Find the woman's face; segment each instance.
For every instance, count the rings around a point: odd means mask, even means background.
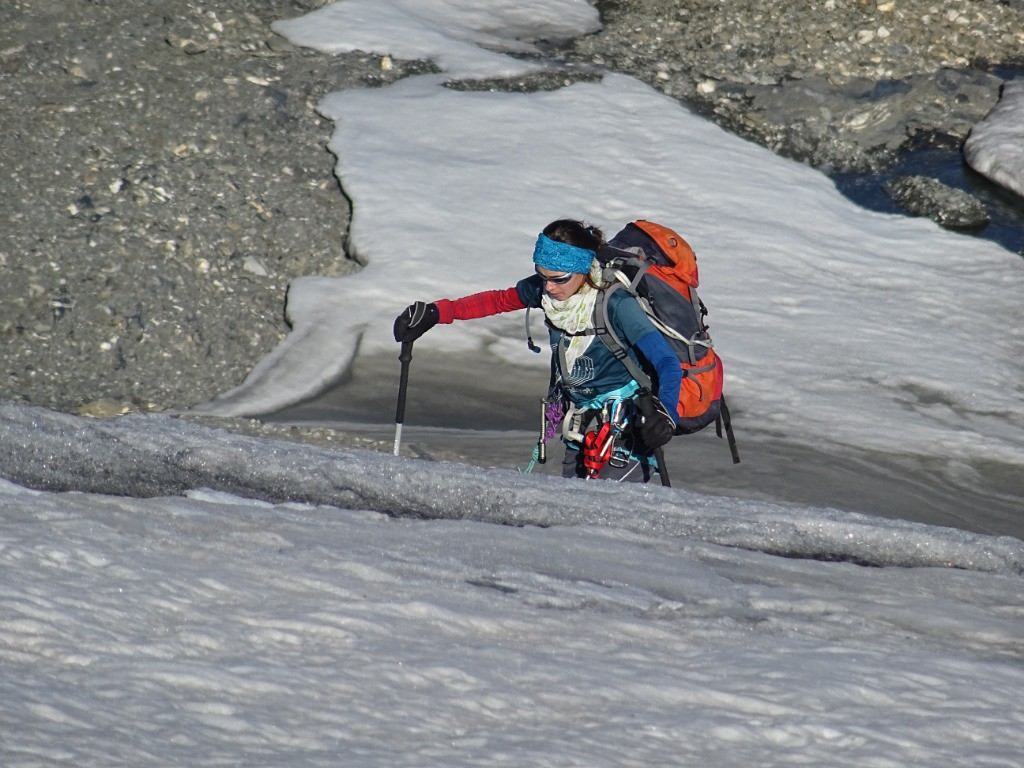
[[[586,279],[586,275],[582,274],[559,272],[537,266],[536,270],[538,274],[544,281],[544,292],[557,301],[564,301],[580,290]]]

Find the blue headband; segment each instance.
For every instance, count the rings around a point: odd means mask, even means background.
[[[542,233],[538,237],[533,256],[534,263],[538,266],[553,271],[583,274],[589,273],[593,261],[596,256],[594,251],[553,240]]]

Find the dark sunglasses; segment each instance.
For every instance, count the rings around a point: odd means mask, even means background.
[[[549,283],[558,285],[562,285],[567,283],[575,277],[575,273],[568,273],[564,275],[555,277],[546,276],[538,272],[537,273],[541,278],[544,283]]]

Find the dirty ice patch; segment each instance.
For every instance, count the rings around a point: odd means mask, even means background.
[[[364,51],[410,60],[433,60],[452,77],[511,77],[540,65],[508,57],[505,52],[528,54],[538,50],[525,39],[572,37],[593,32],[600,28],[597,10],[582,0],[489,0],[346,0],[332,4],[299,18],[274,23],[273,29],[294,43],[329,53]]]
[[[1000,101],[984,119],[973,127],[964,147],[965,159],[972,168],[992,181],[1024,197],[1024,80],[1012,80],[1004,84]]]

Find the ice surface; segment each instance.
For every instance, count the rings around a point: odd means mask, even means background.
[[[205,483],[183,496],[146,498],[34,491],[0,480],[4,524],[0,539],[0,754],[4,768],[197,765],[302,766],[569,766],[930,765],[1017,768],[1024,743],[1021,542],[814,510],[728,502],[684,493],[596,484],[586,497],[568,493],[577,483],[239,437],[165,417],[128,417],[105,423],[12,406],[2,408],[3,468],[23,480],[166,493]],[[837,551],[885,569],[806,558]],[[282,498],[302,488],[309,503],[270,503],[243,496]]]
[[[275,23],[273,29],[296,43],[330,53],[364,51],[409,60],[434,60],[453,77],[511,77],[541,66],[525,60],[512,58],[500,52],[538,53],[537,48],[519,38],[568,38],[596,31],[600,28],[597,10],[583,0],[491,0],[485,3],[474,0],[347,0],[333,3],[302,17]]]
[[[1024,81],[1015,79],[1004,84],[1000,100],[985,119],[973,127],[964,145],[964,156],[970,166],[994,182],[1024,197]]]
[[[46,410],[0,403],[0,460],[5,478],[28,487],[57,491],[72,490],[143,497],[178,493],[204,488],[268,502],[296,502],[376,511],[396,516],[432,519],[464,519],[508,525],[613,527],[660,539],[681,538],[796,557],[909,567],[950,567],[999,572],[1024,572],[1024,541],[1009,537],[994,537],[900,521],[882,521],[866,516],[816,508],[796,508],[689,493],[681,490],[593,482],[583,494],[579,484],[557,478],[390,456],[368,451],[343,451],[238,435],[165,416],[127,416],[111,421],[94,421]]]

